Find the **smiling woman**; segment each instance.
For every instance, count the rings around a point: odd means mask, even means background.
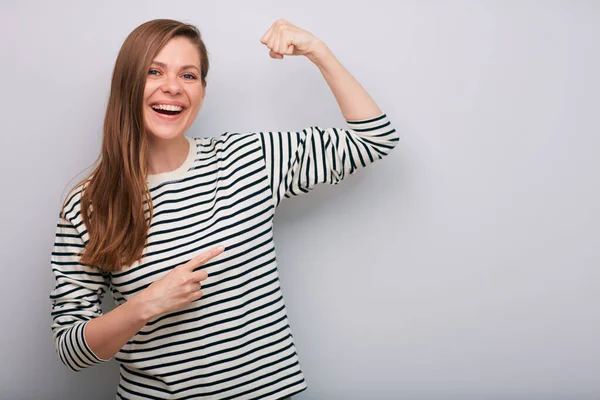
[[[153,61],[149,70],[144,92],[144,114],[145,128],[153,134],[149,137],[150,144],[156,146],[161,141],[175,138],[184,139],[183,135],[192,123],[196,117],[205,97],[205,81],[200,80],[200,57],[196,46],[188,39],[184,37],[175,37],[164,46]],[[168,63],[159,60],[169,60]]]
[[[199,46],[190,41],[187,37],[176,36],[163,47],[152,62],[145,85],[144,94],[144,117],[145,129],[151,134],[147,136],[149,149],[151,163],[148,164],[148,174],[156,174],[172,170],[181,165],[185,157],[169,158],[169,154],[178,154],[169,148],[176,145],[181,149],[187,149],[188,145],[184,133],[194,121],[201,107],[205,97],[206,80],[200,79],[201,73],[201,57],[198,51]],[[188,151],[180,151],[180,155],[186,156]],[[155,164],[151,161],[160,161]],[[165,62],[159,60],[170,60]]]
[[[273,59],[303,55],[318,67],[334,95],[347,122],[347,128],[310,127],[298,132],[229,133],[210,138],[192,138],[184,136],[204,102],[209,57],[197,27],[163,18],[142,24],[127,37],[116,61],[104,126],[102,150],[95,170],[71,191],[60,212],[51,264],[57,283],[51,295],[54,339],[61,361],[75,371],[115,358],[121,364],[117,398],[135,399],[283,399],[307,388],[298,359],[279,282],[272,227],[275,210],[284,198],[299,195],[322,183],[334,184],[388,154],[399,139],[384,113],[323,42],[310,33],[283,20],[275,22],[260,39]],[[103,315],[100,306],[102,296],[109,289],[118,307]]]

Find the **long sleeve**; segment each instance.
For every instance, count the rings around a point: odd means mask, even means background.
[[[364,120],[347,121],[348,129],[331,128],[325,129],[316,126],[305,129],[300,132],[259,132],[268,176],[273,193],[273,200],[276,207],[282,199],[308,192],[317,184],[324,183],[337,184],[347,176],[385,156],[395,147],[399,139],[395,129],[391,125],[385,113],[375,118]]]
[[[102,297],[109,286],[108,280],[100,271],[94,268],[80,264],[78,254],[84,247],[84,242],[80,233],[69,220],[59,217],[51,260],[52,271],[56,281],[50,297],[52,304],[51,314],[52,318],[52,330],[57,351],[62,362],[72,370],[77,371],[107,361],[99,358],[91,351],[84,338],[84,328],[88,321],[100,315],[102,311],[100,306]]]

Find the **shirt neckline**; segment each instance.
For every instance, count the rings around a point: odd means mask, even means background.
[[[195,139],[190,137],[186,136],[189,144],[189,151],[187,156],[182,165],[174,170],[162,173],[156,174],[148,174],[146,180],[148,185],[153,186],[163,183],[167,181],[171,181],[181,179],[190,168],[193,164],[196,154],[196,148]]]

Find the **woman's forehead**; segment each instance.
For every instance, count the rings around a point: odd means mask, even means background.
[[[194,67],[199,68],[200,64],[200,54],[198,48],[188,39],[184,37],[177,37],[172,39],[162,48],[152,62],[166,68],[178,68],[194,66]]]

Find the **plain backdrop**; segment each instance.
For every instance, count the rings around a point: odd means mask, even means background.
[[[115,58],[126,35],[141,23],[154,18],[176,18],[199,25],[211,56],[206,102],[188,136],[216,136],[226,131],[297,130],[313,125],[344,127],[344,119],[317,68],[304,58],[271,59],[259,39],[275,20],[282,17],[322,38],[389,116],[402,138],[393,154],[334,187],[322,186],[310,194],[285,201],[278,210],[274,227],[283,287],[300,360],[310,388],[295,399],[527,400],[600,398],[600,115],[600,1],[265,1],[4,1],[0,9],[0,168],[2,175],[0,250],[0,399],[113,399],[119,375],[114,361],[79,373],[69,372],[59,361],[51,338],[49,294],[54,284],[49,263],[58,211],[70,180],[94,162],[99,153],[103,118]]]

